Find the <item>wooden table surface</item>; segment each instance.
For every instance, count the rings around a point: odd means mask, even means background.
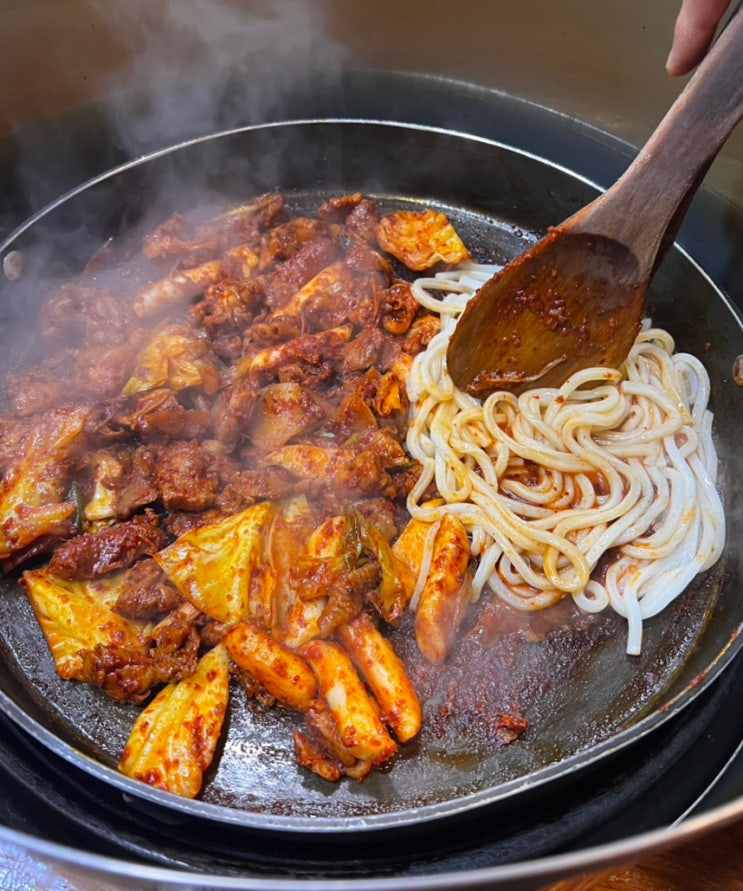
[[[547,886],[543,891],[743,891],[743,821],[663,851],[638,863],[596,874],[578,877]]]

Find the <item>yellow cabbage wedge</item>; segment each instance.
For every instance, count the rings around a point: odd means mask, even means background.
[[[275,510],[272,504],[264,501],[218,523],[195,529],[179,537],[175,542],[156,554],[154,558],[176,588],[198,609],[218,622],[231,626],[255,615],[256,609],[250,603],[263,603],[263,595],[255,590],[263,585],[265,571],[264,544]]]
[[[160,387],[167,387],[177,392],[190,388],[201,388],[209,395],[215,395],[219,386],[219,373],[214,359],[211,354],[209,341],[183,326],[173,326],[159,331],[138,355],[134,372],[122,391],[122,395],[129,396]]]
[[[220,644],[204,655],[191,676],[163,688],[137,719],[123,753],[119,768],[126,775],[160,789],[188,798],[194,798],[201,790],[204,774],[211,764],[220,736],[229,701],[230,662],[224,645]]]
[[[110,608],[118,596],[123,573],[113,575],[105,580],[89,581],[71,581],[57,577],[43,569],[24,572],[23,583],[39,623],[48,643],[58,674],[65,679],[77,678],[83,664],[80,651],[93,649],[96,645],[137,647],[141,645],[140,633],[144,625],[125,619]]]

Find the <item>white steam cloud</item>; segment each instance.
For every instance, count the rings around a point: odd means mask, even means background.
[[[320,6],[311,0],[177,0],[113,3],[108,0],[92,0],[94,9],[124,51],[125,60],[110,79],[109,92],[119,100],[112,104],[113,136],[130,157],[181,139],[239,126],[281,119],[298,108],[297,93],[311,89],[313,81],[337,77],[346,53],[327,38]]]
[[[7,158],[3,156],[0,238],[9,235],[14,227],[60,195],[124,161],[191,138],[248,125],[316,115],[321,96],[334,96],[349,52],[327,36],[324,4],[314,0],[82,0],[75,7],[82,53],[91,48],[81,38],[88,23],[107,52],[108,67],[90,66],[93,102],[20,122],[13,135]],[[65,56],[70,47],[48,46],[50,68],[66,75]],[[339,113],[331,98],[323,110],[328,117]]]
[[[110,50],[110,69],[96,72],[96,102],[15,129],[10,162],[3,167],[3,198],[0,202],[0,241],[18,225],[61,195],[125,161],[192,138],[249,125],[315,116],[319,95],[335,96],[348,53],[327,36],[321,1],[312,0],[80,0],[81,24],[95,23],[95,31]],[[65,278],[108,237],[136,222],[140,228],[159,223],[177,204],[187,207],[209,199],[213,171],[208,168],[212,155],[205,149],[203,170],[189,170],[186,177],[176,158],[152,166],[154,173],[125,177],[85,194],[34,226],[10,247],[21,249],[25,266],[20,282],[0,279],[0,321],[8,331],[33,323],[37,299]],[[252,185],[248,161],[234,162],[234,201],[245,200]],[[142,194],[131,202],[132,182]],[[328,115],[339,114],[329,99]],[[62,49],[49,46],[51,56]]]

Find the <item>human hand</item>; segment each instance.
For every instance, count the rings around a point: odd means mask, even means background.
[[[706,53],[714,37],[717,27],[732,0],[682,0],[682,5],[675,24],[672,46],[666,65],[667,72],[673,76],[680,76],[688,73],[700,62]]]

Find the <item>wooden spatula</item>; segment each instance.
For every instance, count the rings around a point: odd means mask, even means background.
[[[605,193],[557,227],[524,254],[516,258],[481,288],[460,318],[448,348],[448,372],[459,387],[479,396],[500,388],[518,393],[535,386],[559,386],[572,373],[595,364],[618,368],[629,352],[643,317],[645,294],[653,275],[675,237],[686,212],[713,159],[743,115],[743,15],[737,10],[718,40],[629,168]]]

